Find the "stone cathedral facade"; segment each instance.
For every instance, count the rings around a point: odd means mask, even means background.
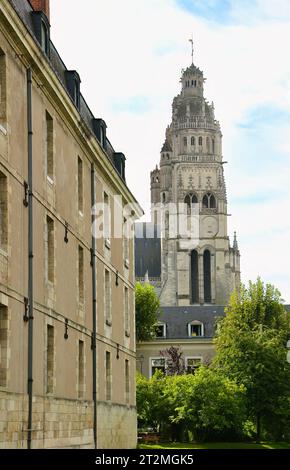
[[[223,165],[221,128],[219,123],[215,118],[214,104],[209,104],[204,97],[204,80],[203,72],[193,64],[183,72],[181,80],[182,86],[181,93],[173,99],[172,112],[172,121],[166,132],[166,139],[161,151],[160,166],[151,172],[151,201],[153,205],[175,203],[178,211],[184,202],[188,208],[188,216],[193,205],[197,209],[198,221],[198,239],[195,247],[180,235],[173,239],[166,230],[161,240],[162,257],[161,301],[162,305],[218,304],[226,304],[232,291],[240,284],[240,258],[236,238],[231,248],[227,228],[227,199]]]
[[[163,312],[157,329],[156,340],[138,345],[139,369],[149,377],[156,368],[165,368],[165,360],[160,357],[160,351],[174,344],[182,347],[188,366],[200,362],[210,361],[214,353],[212,342],[216,317],[222,315],[231,293],[240,285],[240,255],[235,233],[231,245],[228,233],[227,222],[228,218],[227,199],[222,148],[222,134],[220,125],[215,116],[214,104],[207,101],[204,96],[204,87],[205,79],[202,71],[192,63],[187,69],[182,71],[180,94],[173,99],[172,110],[172,123],[167,127],[165,141],[161,150],[160,164],[151,173],[151,199],[152,207],[151,224],[137,224],[136,233],[144,236],[136,240],[135,254],[136,264],[136,278],[142,281],[147,279],[154,285],[159,296]],[[149,237],[143,233],[152,233],[152,226],[162,228],[154,231],[158,239]],[[181,221],[185,221],[186,228],[190,228],[191,234],[180,229]],[[156,255],[159,242],[160,258]]]

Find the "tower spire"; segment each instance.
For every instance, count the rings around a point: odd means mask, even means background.
[[[194,52],[193,39],[193,34],[189,40],[190,44],[191,42],[191,51],[192,65],[193,63],[193,56]]]
[[[234,232],[234,236],[233,249],[236,251],[238,251],[238,245],[236,231]]]

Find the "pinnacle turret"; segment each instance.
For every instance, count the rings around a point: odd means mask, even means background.
[[[236,232],[235,230],[234,234],[233,249],[236,251],[238,251],[238,245]]]

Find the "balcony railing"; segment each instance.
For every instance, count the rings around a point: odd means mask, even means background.
[[[177,130],[188,129],[193,129],[200,128],[213,130],[215,131],[220,130],[220,125],[218,121],[204,118],[198,118],[192,117],[190,118],[181,118],[176,121],[173,122],[173,126],[175,131]]]
[[[218,162],[219,160],[217,156],[215,155],[208,155],[210,154],[204,155],[194,155],[180,154],[182,155],[178,155],[177,159],[178,161],[187,162],[191,162],[189,163],[196,162]]]

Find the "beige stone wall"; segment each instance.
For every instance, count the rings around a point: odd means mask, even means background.
[[[5,375],[5,381],[0,387],[1,412],[0,421],[0,448],[27,446],[28,323],[23,320],[25,312],[25,298],[28,294],[28,210],[23,203],[25,183],[28,179],[27,124],[27,67],[32,66],[33,166],[34,265],[33,376],[33,418],[32,447],[93,447],[93,369],[91,344],[93,321],[91,246],[91,163],[95,170],[96,202],[103,203],[104,190],[110,199],[112,230],[114,211],[114,196],[119,195],[123,204],[135,201],[132,195],[117,174],[95,137],[84,131],[85,125],[67,93],[9,2],[5,2],[0,12],[0,79],[6,90],[6,101],[1,108],[0,137],[0,170],[7,178],[8,227],[8,246],[0,246],[0,305],[7,307],[8,316],[0,327],[3,338],[1,352],[1,377]],[[122,237],[114,238],[112,233],[110,249],[106,247],[103,238],[97,239],[96,264],[97,311],[97,398],[101,403],[98,431],[102,447],[111,446],[115,427],[119,430],[122,423],[127,423],[131,433],[126,441],[126,431],[117,442],[123,447],[134,447],[136,443],[135,399],[134,280],[134,252],[133,239],[129,244],[129,265],[125,267]],[[46,120],[47,112],[52,120],[53,138],[49,148],[53,150],[54,166],[53,178],[47,178],[46,149]],[[112,325],[106,326],[104,312],[104,269],[110,271]],[[112,353],[112,400],[105,404],[105,351]],[[48,258],[46,224],[47,217],[53,220],[54,259]],[[79,213],[78,198],[78,158],[83,162],[83,211]],[[79,299],[78,266],[80,246],[83,251],[83,276],[84,294],[81,304]],[[124,286],[129,289],[129,332],[125,335],[124,302]],[[129,361],[130,379],[130,396],[128,407],[125,395],[125,360]],[[79,385],[79,341],[84,345],[82,385]],[[47,329],[53,326],[53,351],[48,352]],[[48,264],[53,272],[53,282],[48,277]],[[68,242],[64,241],[66,225]],[[105,424],[107,430],[104,435],[101,430]]]
[[[161,357],[160,351],[164,351],[168,348],[172,346],[180,348],[182,350],[184,359],[188,357],[196,357],[201,358],[203,363],[207,364],[211,362],[215,354],[214,346],[212,340],[196,340],[194,341],[190,340],[186,341],[179,339],[173,340],[161,341],[155,340],[151,342],[137,343],[137,370],[147,377],[150,377],[151,371],[150,369],[151,359]]]
[[[98,420],[103,424],[98,427],[98,446],[101,450],[103,448],[118,449],[125,448],[132,449],[136,448],[137,436],[137,416],[135,407],[126,407],[113,404],[109,406],[105,403],[100,403],[98,407]]]
[[[92,402],[84,402],[35,396],[33,400],[33,421],[32,446],[34,449],[49,448],[94,448],[92,425],[93,419],[93,413]],[[25,395],[0,392],[0,448],[20,448],[25,449],[27,445],[27,423],[28,401]]]

